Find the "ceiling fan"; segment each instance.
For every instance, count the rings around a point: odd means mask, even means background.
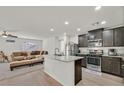
[[[7,31],[3,31],[1,35],[3,37],[8,37],[17,38],[19,37],[11,34],[8,34]]]

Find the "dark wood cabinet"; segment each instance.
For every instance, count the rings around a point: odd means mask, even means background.
[[[102,57],[102,61],[101,65],[102,71],[106,72],[110,72],[110,69],[111,61],[108,60],[110,59],[106,57]]]
[[[82,61],[81,65],[83,65],[81,66],[86,68],[86,56],[83,56],[84,58]]]
[[[76,60],[75,63],[75,86],[81,79],[82,81],[82,66],[81,65],[82,59],[78,60]]]
[[[87,65],[86,64],[86,56],[88,55],[82,54],[76,54],[76,56],[85,57],[83,58],[81,63],[82,67],[85,67],[85,69]]]
[[[113,43],[114,45],[113,40],[113,30],[106,30],[108,31],[103,31],[103,46],[106,47],[113,47]]]
[[[114,31],[114,46],[124,46],[124,27],[117,27],[119,28],[115,28]]]
[[[104,29],[102,28],[98,29],[96,29],[94,30],[88,31],[88,40],[91,40],[102,39],[103,34],[102,33]]]
[[[121,70],[121,75],[123,78],[124,80],[124,60],[122,61]]]
[[[79,35],[78,38],[79,47],[89,47],[87,46],[93,43],[94,42],[95,44],[97,40],[100,40],[101,42],[104,47],[115,47],[124,46],[124,27],[117,27],[119,28],[115,28],[108,30],[104,31],[104,29],[103,28],[99,29],[95,29],[95,30],[88,31],[88,35],[84,34],[83,35]]]
[[[107,31],[103,31],[103,46],[106,47],[111,47],[116,46],[114,47],[124,46],[124,27],[117,27],[119,28],[115,28]]]
[[[109,73],[120,76],[121,74],[121,58],[109,57],[102,57],[102,71],[105,72]]]
[[[88,47],[88,45],[87,34],[82,34],[84,35],[79,35],[78,37],[78,41],[79,47]]]

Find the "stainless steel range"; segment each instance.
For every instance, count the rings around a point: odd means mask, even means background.
[[[87,67],[88,69],[101,72],[101,60],[103,52],[103,50],[89,50],[89,54],[87,56]]]

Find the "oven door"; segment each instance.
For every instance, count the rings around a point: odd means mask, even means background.
[[[101,66],[101,58],[99,57],[87,57],[87,64],[98,66]]]
[[[101,72],[101,57],[87,57],[87,67],[88,69]]]

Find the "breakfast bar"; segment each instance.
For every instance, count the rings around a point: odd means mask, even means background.
[[[46,73],[59,82],[63,85],[71,86],[76,85],[81,79],[82,81],[82,73],[81,64],[83,57],[71,56],[46,56],[45,59],[44,68],[44,72]]]

